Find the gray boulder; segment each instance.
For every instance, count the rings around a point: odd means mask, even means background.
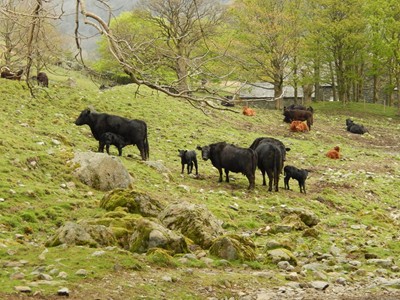
[[[67,222],[66,224],[58,229],[54,236],[49,239],[46,243],[46,246],[51,247],[57,246],[62,244],[73,245],[81,245],[93,247],[106,246],[116,245],[116,240],[111,230],[106,227],[102,225],[92,225],[85,223],[81,223],[79,224],[71,222]]]
[[[130,186],[132,182],[131,177],[119,158],[102,153],[86,152],[77,152],[71,162],[77,166],[73,173],[81,182],[101,191],[107,191],[119,188],[126,188]]]

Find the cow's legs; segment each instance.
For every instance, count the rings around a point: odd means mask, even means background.
[[[217,182],[222,182],[222,169],[220,169],[222,168],[218,169],[219,173],[219,181]]]
[[[269,179],[269,186],[268,191],[272,191],[273,179],[273,172],[270,171],[272,170],[267,170],[267,174]]]
[[[263,186],[267,185],[266,184],[265,175],[265,170],[262,170],[261,173],[262,173],[263,181]]]
[[[229,170],[227,169],[225,169],[226,181],[227,182],[229,182]]]
[[[142,160],[146,160],[146,157],[144,145],[141,141],[140,143],[136,144],[137,148],[139,149]]]
[[[104,152],[104,149],[105,143],[100,141],[99,143],[98,152]]]
[[[289,190],[290,188],[289,189],[289,184],[290,176],[286,175],[284,179],[284,181],[285,189]]]

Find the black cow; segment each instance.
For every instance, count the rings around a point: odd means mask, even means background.
[[[126,146],[127,145],[123,137],[119,135],[115,134],[111,132],[106,132],[100,137],[99,141],[99,145],[98,152],[104,152],[104,145],[106,148],[106,150],[108,154],[110,154],[109,149],[111,144],[117,147],[118,149],[119,156],[122,156],[122,148]]]
[[[149,148],[147,134],[147,126],[145,122],[141,120],[133,120],[118,116],[105,113],[99,113],[88,109],[84,109],[74,123],[79,126],[85,124],[89,126],[93,135],[96,140],[100,141],[101,138],[107,131],[121,136],[125,142],[126,145],[136,145],[140,152],[142,160],[147,160],[149,157]]]
[[[36,77],[36,79],[38,83],[39,86],[48,87],[48,78],[46,73],[44,72],[39,72]]]
[[[279,191],[279,186],[278,188],[280,173],[282,172],[283,162],[283,156],[280,147],[273,143],[266,142],[262,142],[256,147],[255,152],[257,153],[258,161],[258,167],[262,173],[263,181],[263,185],[266,186],[265,173],[267,173],[269,180],[269,187],[268,191],[272,191],[272,187],[274,184],[275,191]]]
[[[290,110],[286,109],[283,111],[284,119],[283,121],[287,123],[291,123],[293,121],[306,121],[309,129],[311,130],[311,125],[313,125],[313,114],[311,111],[305,110]]]
[[[12,80],[16,80],[20,81],[21,77],[22,77],[23,71],[22,69],[17,72],[18,73],[11,72],[9,68],[7,67],[3,67],[1,70],[1,72],[0,77],[3,78]]]
[[[351,132],[352,133],[359,134],[363,134],[369,131],[362,125],[357,124],[355,123],[350,119],[346,119],[346,123],[347,131]]]
[[[178,150],[179,153],[178,156],[181,157],[181,164],[182,168],[181,173],[182,175],[184,172],[184,167],[187,163],[187,173],[189,174],[191,173],[193,169],[193,164],[195,167],[196,171],[196,175],[198,175],[198,167],[197,156],[195,150]]]
[[[287,110],[306,110],[311,112],[314,113],[314,108],[313,110],[312,106],[306,107],[302,105],[292,104],[286,107],[284,107],[284,111]]]
[[[290,148],[285,147],[285,146],[280,140],[270,137],[258,137],[260,138],[256,138],[250,146],[251,149],[255,150],[259,144],[264,143],[271,143],[277,146],[281,150],[282,156],[282,160],[285,161],[286,159],[286,152],[290,151]]]
[[[299,169],[293,166],[284,166],[284,171],[285,179],[284,177],[285,189],[289,189],[289,182],[290,178],[296,179],[298,181],[300,189],[300,192],[306,194],[305,183],[306,180],[308,175],[308,170],[303,169]]]
[[[211,160],[213,166],[219,170],[219,182],[222,182],[222,169],[224,169],[226,177],[226,182],[229,182],[229,172],[242,173],[246,176],[249,182],[249,186],[248,189],[254,189],[255,185],[255,172],[257,165],[257,155],[253,149],[247,148],[241,148],[231,144],[227,144],[226,142],[220,142],[201,147],[197,145],[197,149],[201,151],[203,160]]]

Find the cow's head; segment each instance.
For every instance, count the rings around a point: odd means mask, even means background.
[[[207,161],[210,157],[210,146],[206,146],[200,147],[202,146],[197,146],[196,149],[201,151],[202,156],[203,160]]]
[[[75,124],[79,126],[80,125],[82,125],[87,124],[89,116],[91,112],[90,108],[83,110],[80,114],[78,118],[76,119]]]
[[[179,150],[178,148],[178,156],[180,157],[184,157],[187,151],[188,150]]]

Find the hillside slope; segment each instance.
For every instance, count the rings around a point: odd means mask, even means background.
[[[0,277],[0,299],[14,299],[16,286],[30,286],[36,297],[51,299],[61,287],[69,287],[71,299],[81,299],[86,296],[95,299],[168,299],[243,298],[254,299],[282,286],[290,299],[290,293],[311,293],[313,300],[332,292],[338,297],[345,294],[386,293],[387,288],[400,287],[400,205],[400,120],[393,109],[355,103],[345,107],[338,103],[316,103],[314,125],[310,133],[290,133],[280,111],[258,109],[255,117],[242,116],[240,107],[235,108],[238,113],[204,108],[204,113],[183,100],[175,99],[132,85],[116,87],[101,91],[89,80],[78,74],[53,75],[50,79],[50,88],[35,90],[37,98],[31,98],[24,82],[0,80],[1,125],[0,152],[0,262],[2,267]],[[92,255],[99,250],[83,247],[58,247],[45,249],[45,241],[65,222],[93,218],[104,213],[98,205],[104,194],[80,183],[72,174],[72,168],[68,162],[76,151],[96,151],[97,145],[87,126],[78,127],[74,123],[80,111],[91,105],[98,111],[144,120],[148,125],[151,161],[158,161],[170,171],[169,179],[142,162],[136,147],[126,146],[121,160],[134,179],[134,188],[167,203],[186,201],[205,205],[223,224],[227,231],[248,236],[255,242],[260,260],[253,262],[225,262],[215,258],[211,266],[195,261],[183,265],[177,256],[173,265],[168,267],[143,255],[133,254],[121,249],[107,249],[100,258]],[[231,174],[232,183],[218,183],[218,174],[209,161],[199,161],[199,177],[181,175],[178,149],[191,149],[223,140],[247,148],[256,137],[271,136],[279,139],[292,149],[287,154],[287,164],[311,170],[306,183],[307,195],[301,194],[295,181],[291,180],[291,190],[284,190],[282,175],[279,192],[268,192],[257,170],[256,190],[247,191],[248,180],[241,174]],[[307,209],[320,218],[315,235],[305,237],[302,231],[272,233],[269,228],[286,222],[284,212],[286,208]],[[289,271],[280,269],[266,257],[265,245],[273,241],[288,245],[299,261],[299,266]],[[344,120],[349,117],[366,126],[371,133],[362,136],[347,133]],[[294,283],[308,283],[319,280],[332,284],[326,291],[293,287]],[[336,145],[340,146],[343,158],[339,160],[329,160],[324,153]],[[302,266],[322,261],[331,267],[327,270],[303,271]],[[389,266],[371,263],[365,253],[384,262],[390,261]],[[38,269],[54,275],[52,279],[38,278]],[[83,278],[75,272],[80,269],[90,270]],[[62,270],[68,277],[56,277]],[[69,76],[74,76],[74,85],[70,84]],[[117,155],[116,149],[112,148],[112,154]],[[280,297],[277,289],[274,296]]]

